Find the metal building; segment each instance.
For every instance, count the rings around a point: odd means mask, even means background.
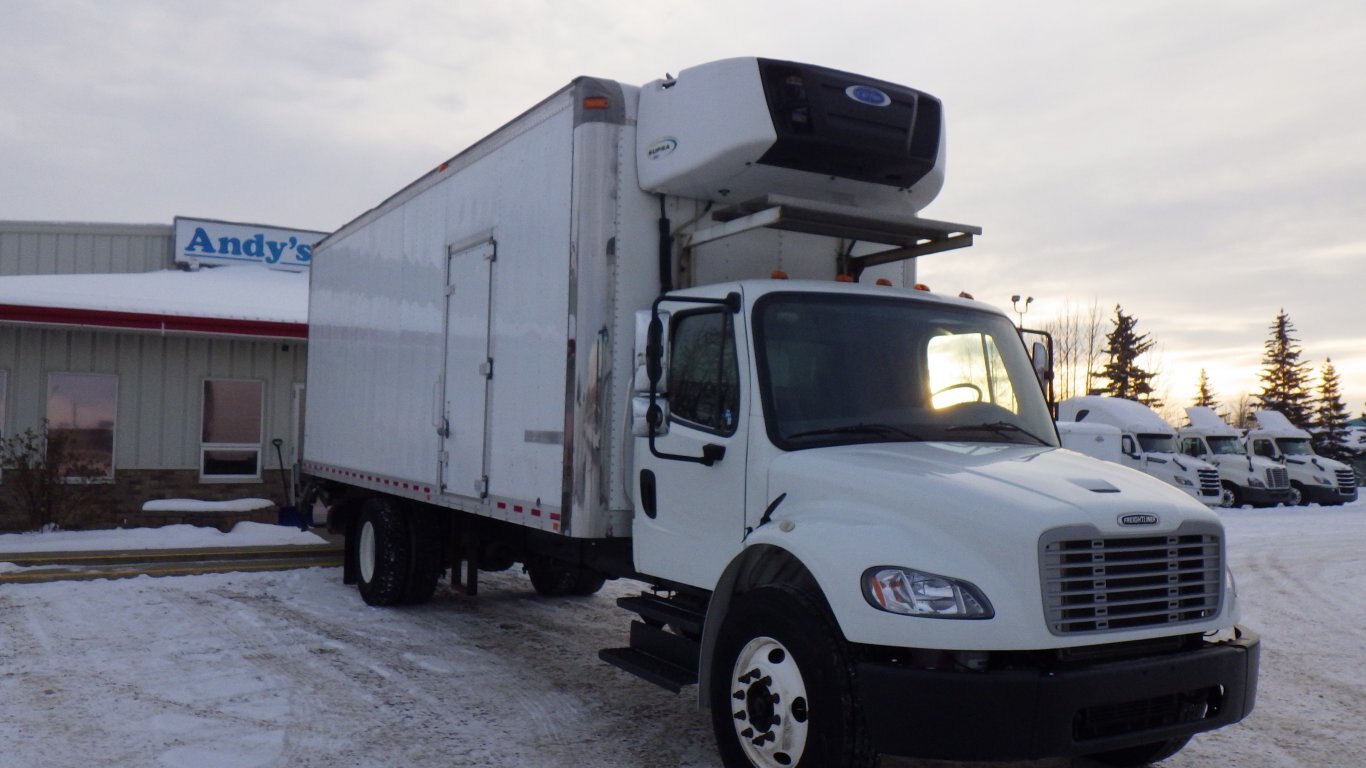
[[[173,225],[0,222],[0,434],[12,445],[27,432],[46,434],[48,457],[58,466],[61,484],[86,486],[86,502],[78,513],[56,522],[64,527],[103,527],[154,522],[141,512],[144,502],[157,499],[224,500],[265,497],[284,507],[289,501],[280,465],[291,466],[299,448],[307,332],[307,256],[320,233],[178,218]],[[11,467],[0,476],[0,529],[24,529],[34,525],[16,494],[17,471]],[[266,266],[285,266],[278,257],[290,240],[303,255],[288,272]],[[257,514],[274,521],[274,508]]]

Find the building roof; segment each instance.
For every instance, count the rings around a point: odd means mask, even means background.
[[[307,338],[308,274],[283,272],[252,264],[184,271],[169,270],[143,273],[98,274],[30,275],[0,277],[0,322],[125,330],[298,339]]]

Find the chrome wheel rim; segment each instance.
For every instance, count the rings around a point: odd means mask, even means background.
[[[736,658],[730,681],[733,720],[738,742],[751,763],[762,768],[786,768],[800,763],[807,738],[809,723],[808,700],[804,679],[796,662],[783,644],[769,637],[758,637],[747,643]]]

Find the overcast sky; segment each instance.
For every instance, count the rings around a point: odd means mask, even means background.
[[[869,0],[681,3],[424,0],[194,3],[144,0],[0,0],[0,219],[165,223],[180,215],[332,231],[580,74],[640,84],[695,63],[754,54],[818,64],[917,87],[945,101],[949,156],[945,190],[923,215],[983,226],[975,247],[922,258],[919,277],[937,291],[966,290],[1009,311],[1011,294],[1033,295],[1025,325],[1096,302],[1108,319],[1119,303],[1159,345],[1160,387],[1175,405],[1189,404],[1202,366],[1223,402],[1257,390],[1262,348],[1278,310],[1288,311],[1314,376],[1331,356],[1355,416],[1366,407],[1366,5],[1359,0],[1170,2]]]

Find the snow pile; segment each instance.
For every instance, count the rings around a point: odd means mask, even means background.
[[[328,543],[323,538],[295,527],[248,522],[241,522],[226,534],[214,528],[181,524],[152,528],[0,534],[0,553],[61,552],[116,550],[144,550],[287,545],[314,545]]]
[[[235,512],[244,513],[269,508],[275,506],[274,502],[260,497],[219,501],[209,501],[189,499],[167,499],[146,501],[141,508],[145,512]]]
[[[240,265],[185,271],[170,270],[144,273],[0,276],[0,304],[53,308],[191,317],[306,324],[308,312],[308,274],[284,272],[257,265]]]

